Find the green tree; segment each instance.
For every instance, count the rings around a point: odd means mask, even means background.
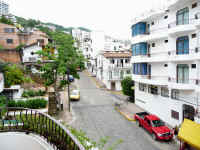
[[[14,23],[9,19],[4,16],[1,16],[0,19],[0,23],[2,23],[10,25],[14,25]]]
[[[20,68],[15,64],[11,65],[8,65],[4,66],[3,72],[4,72],[5,85],[6,87],[10,87],[12,85],[16,85],[21,84],[25,82],[31,82],[30,79],[31,78],[28,78],[24,77],[24,73],[22,69]]]
[[[68,83],[66,76],[69,69],[70,74],[74,76],[75,78],[79,78],[79,76],[77,72],[77,69],[81,63],[83,63],[82,55],[78,53],[76,48],[74,46],[74,41],[71,35],[63,33],[64,32],[51,32],[45,28],[41,28],[44,30],[49,34],[50,38],[54,41],[53,44],[48,44],[45,48],[45,49],[37,53],[48,60],[52,60],[51,63],[47,63],[37,62],[42,65],[41,70],[42,74],[42,78],[46,81],[44,83],[46,87],[48,86],[55,85],[58,75],[62,79],[59,83],[59,87],[63,87],[67,85]],[[58,52],[56,56],[55,53],[52,53],[52,48],[53,50],[55,46]]]
[[[131,77],[128,77],[124,78],[121,82],[121,83],[123,94],[124,94],[128,96],[134,96],[134,92],[133,85],[134,87],[134,82],[133,82]]]

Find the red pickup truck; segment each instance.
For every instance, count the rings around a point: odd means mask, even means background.
[[[174,134],[172,130],[170,130],[166,125],[165,127],[165,123],[158,118],[157,116],[148,114],[147,112],[142,112],[140,113],[136,113],[134,117],[138,126],[142,126],[143,127],[149,132],[152,134],[152,138],[155,140],[170,140],[172,139]]]

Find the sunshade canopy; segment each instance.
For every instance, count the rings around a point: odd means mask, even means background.
[[[186,118],[181,126],[178,136],[178,137],[180,140],[185,142],[195,148],[199,150],[200,150],[200,124],[199,124],[187,119]]]

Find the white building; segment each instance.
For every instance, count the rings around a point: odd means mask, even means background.
[[[37,53],[37,52],[42,50],[42,46],[38,43],[40,42],[36,43],[34,43],[30,45],[24,47],[23,49],[22,62],[25,63],[35,63],[40,60],[41,61],[42,59],[41,58]]]
[[[89,71],[93,73],[93,75],[97,75],[98,70],[97,65],[97,59],[103,52],[108,51],[116,51],[116,52],[120,51],[124,51],[128,49],[130,49],[130,45],[127,41],[114,38],[105,34],[103,31],[92,31],[91,34],[91,38],[92,44],[91,42],[90,64]]]
[[[4,87],[4,78],[3,73],[0,73],[0,93],[3,91]]]
[[[97,60],[97,75],[96,77],[100,80],[106,85],[107,89],[119,91],[122,90],[121,84],[121,80],[125,78],[127,76],[131,76],[131,70],[132,66],[130,63],[131,55],[132,55],[130,51],[105,51],[98,55]]]
[[[91,37],[91,32],[84,31],[80,29],[77,28],[72,30],[72,35],[76,42],[75,43],[75,47],[79,48],[80,52],[81,51],[85,58],[89,60],[91,57],[92,50],[91,47],[91,42],[92,44]],[[84,65],[87,67],[90,65],[87,63]]]
[[[9,13],[9,6],[8,2],[7,2],[4,0],[0,0],[0,16],[4,15],[8,15]]]
[[[181,124],[185,117],[200,123],[200,114],[199,116],[200,108],[200,0],[177,0],[168,6],[167,9],[149,12],[142,16],[132,21],[132,47],[133,55],[131,61],[133,65],[133,73],[132,77],[135,82],[135,103],[139,106],[151,113],[155,114],[168,123],[173,126]]]

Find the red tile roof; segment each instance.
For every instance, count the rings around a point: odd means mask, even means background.
[[[129,51],[106,51],[108,52],[104,52],[103,55],[104,57],[109,58],[130,58],[132,55],[133,54]]]

